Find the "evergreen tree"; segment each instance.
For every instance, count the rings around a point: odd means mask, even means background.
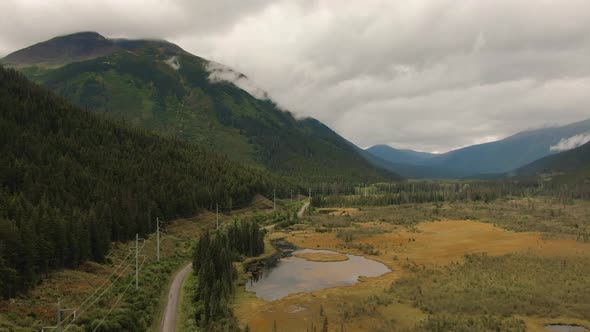
[[[86,260],[104,261],[112,241],[125,241],[133,239],[137,233],[143,236],[155,230],[154,216],[161,216],[169,219],[192,216],[205,208],[209,208],[217,202],[227,206],[231,202],[250,202],[255,194],[272,192],[274,188],[295,188],[288,181],[263,171],[248,168],[199,147],[180,140],[162,137],[144,130],[128,127],[79,109],[44,89],[33,84],[16,71],[0,67],[0,181],[0,242],[3,246],[0,258],[2,270],[0,296],[13,296],[36,285],[42,276],[55,269],[76,267]],[[255,240],[248,255],[260,252]]]

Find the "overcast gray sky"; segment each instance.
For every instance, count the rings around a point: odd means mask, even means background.
[[[246,74],[283,107],[301,116],[311,116],[323,121],[342,135],[362,147],[383,143],[402,148],[440,152],[462,146],[498,139],[522,130],[555,124],[562,124],[590,118],[590,0],[516,0],[364,1],[258,0],[248,1],[196,0],[0,0],[0,55],[58,35],[80,31],[96,31],[107,37],[150,37],[171,40],[190,52],[227,65]]]

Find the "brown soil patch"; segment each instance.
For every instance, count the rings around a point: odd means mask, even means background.
[[[295,253],[294,256],[297,257],[302,258],[309,261],[322,262],[334,262],[345,261],[349,259],[346,255],[337,253],[327,253],[319,252],[317,253]]]

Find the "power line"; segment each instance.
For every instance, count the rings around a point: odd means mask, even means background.
[[[101,290],[115,273],[120,269],[130,256],[131,255],[131,251],[130,250],[128,254],[115,269],[91,295],[84,300],[81,304],[77,306],[77,310],[84,312],[88,310],[81,310],[82,307],[94,296]],[[69,315],[64,318],[64,321],[68,320],[73,314],[74,313],[70,313]],[[64,329],[64,332],[72,323],[73,325],[73,321],[67,325]],[[114,282],[113,282],[109,288],[113,286]],[[130,265],[128,264],[124,270],[123,271]],[[104,293],[99,296],[99,299]],[[119,279],[117,278],[116,277],[115,281]],[[95,301],[93,303],[97,301],[95,299]]]
[[[137,290],[139,286],[139,254],[140,250],[142,250],[145,245],[145,239],[141,238],[142,242],[143,241],[141,249],[139,247],[139,243],[140,237],[139,239],[139,234],[136,233],[135,250],[135,285]]]
[[[132,263],[131,261],[130,261],[123,270],[117,277],[108,288],[104,289],[102,293],[85,309],[81,311],[79,315],[80,315],[87,312],[89,308],[97,302],[109,289],[113,288],[116,282],[117,281],[122,277],[124,273],[129,267]],[[136,277],[137,279],[137,273],[143,266],[146,260],[146,256],[143,256],[143,260],[141,264],[141,266],[137,266],[137,261],[136,264]],[[135,253],[138,254],[142,250],[145,245],[145,240],[141,248],[137,248],[137,244],[135,248],[139,250]],[[72,320],[64,329],[64,331],[68,328],[73,324]],[[131,251],[126,258],[125,260],[128,258],[131,253]],[[138,280],[136,279],[136,286],[137,284]],[[104,281],[106,282],[108,279]],[[122,264],[121,262],[120,267]]]
[[[89,304],[88,307],[83,310],[80,310],[79,316],[83,315],[82,314],[87,312],[89,308],[93,306],[108,290],[114,287],[116,281],[120,279],[122,275],[132,263],[133,262],[129,262],[121,274],[118,275],[109,287],[104,289],[102,293]],[[73,324],[72,320],[64,329],[64,331],[68,328]]]
[[[107,313],[100,321],[97,326],[93,329],[93,332],[97,331],[98,329],[104,322],[109,316],[125,294],[133,283],[133,279],[127,286],[123,292],[117,299],[115,303],[111,307]]]
[[[157,262],[160,262],[160,224],[159,217],[157,217]]]
[[[93,329],[93,332],[95,332],[104,322],[109,316],[120,301],[127,292],[132,284],[133,284],[133,280],[131,280],[125,289],[119,296],[115,302],[111,307],[107,313],[101,320],[97,326]],[[141,264],[138,268],[141,269],[146,261],[146,257],[144,255],[143,259],[144,258]]]
[[[58,332],[62,332],[62,313],[66,311],[73,311],[74,313],[74,318],[75,320],[75,315],[76,309],[66,309],[61,307],[61,300],[59,297],[57,304],[57,309],[56,313],[57,321],[56,326],[47,327],[43,327],[41,330],[42,332],[46,329],[51,330],[55,329]]]
[[[83,301],[77,308],[79,311],[78,317],[79,316],[85,313],[105,295],[107,291],[108,291],[114,287],[116,282],[122,277],[132,263],[133,262],[129,262],[116,278],[112,281],[111,285],[103,290],[93,301],[88,304],[86,308],[83,308],[106,284],[119,270],[128,260],[132,252],[130,251],[127,255],[115,269],[92,294]],[[139,245],[139,237],[136,233],[135,258],[135,280],[136,288],[138,288],[139,271],[146,261],[145,255],[141,266],[138,266],[139,254],[143,249],[149,240],[144,239],[140,248]],[[157,220],[157,250],[158,262],[160,257],[160,240],[164,239],[170,236],[169,234],[160,237],[160,225],[159,218]],[[252,201],[236,205],[232,204],[228,207],[229,211],[233,209],[239,209],[249,207],[256,203],[253,199]],[[219,214],[221,206],[216,202],[217,227],[219,228]],[[273,208],[276,208],[276,193],[273,189]],[[126,293],[132,282],[127,287],[122,295],[118,299],[115,304],[116,305],[121,300],[122,296]],[[64,327],[64,331],[73,325],[74,320]],[[64,322],[72,316],[71,314],[63,319]],[[96,328],[103,323],[106,318],[105,316]],[[292,199],[293,191],[291,189],[290,193],[291,201]],[[114,306],[113,306],[107,315],[113,310]]]

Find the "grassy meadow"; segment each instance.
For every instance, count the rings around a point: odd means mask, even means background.
[[[363,278],[355,285],[294,294],[272,302],[267,302],[242,289],[238,294],[234,311],[242,326],[248,325],[251,331],[295,331],[323,331],[327,319],[329,331],[543,331],[545,324],[567,323],[590,327],[590,239],[587,234],[590,229],[590,201],[576,200],[566,203],[550,197],[504,198],[488,202],[427,203],[369,207],[319,208],[296,224],[276,231],[270,237],[283,238],[301,248],[324,249],[363,256],[386,264],[392,271],[376,278]]]

